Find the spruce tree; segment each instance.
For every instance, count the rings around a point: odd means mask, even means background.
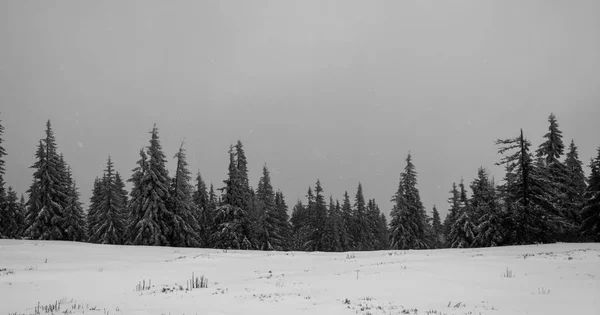
[[[209,247],[211,235],[215,232],[213,230],[214,208],[210,204],[210,198],[208,190],[207,192],[207,187],[199,171],[196,177],[196,188],[193,195],[193,200],[195,205],[196,211],[195,213],[196,219],[199,225],[199,229],[198,233],[200,238],[202,247]],[[214,198],[214,191],[211,184],[212,194]]]
[[[350,198],[346,190],[343,197],[343,203],[341,207],[341,214],[342,220],[341,231],[341,235],[342,251],[348,251],[353,250],[355,247],[351,233],[353,225],[354,220],[352,211],[352,207],[350,202]]]
[[[450,207],[444,220],[443,226],[444,228],[444,239],[448,239],[451,229],[458,216],[460,200],[460,195],[457,186],[455,182],[453,182],[451,191],[449,192],[451,196],[448,200]]]
[[[3,135],[5,129],[0,119],[0,238],[4,233],[6,237],[8,237],[7,232],[4,228],[6,228],[13,223],[2,222],[8,220],[9,215],[2,212],[4,208],[5,209],[7,201],[7,196],[5,190],[5,184],[4,180],[5,170],[5,165],[4,156],[7,155],[3,145]]]
[[[271,183],[269,172],[265,164],[263,167],[263,174],[259,181],[256,193],[256,206],[255,210],[258,229],[257,228],[258,236],[258,250],[282,250],[284,243],[283,237],[278,234],[278,219],[275,210],[275,193]]]
[[[377,249],[382,250],[387,250],[389,247],[388,225],[387,220],[384,214],[382,212],[378,221],[378,241],[379,247],[378,245]]]
[[[291,249],[297,251],[301,251],[305,250],[304,245],[308,239],[309,231],[310,227],[308,223],[308,219],[309,217],[307,208],[306,208],[299,199],[292,209],[292,213],[290,221],[292,226],[292,238],[290,243]]]
[[[130,224],[131,228],[130,244],[135,245],[169,246],[169,236],[171,232],[171,228],[168,224],[172,222],[173,213],[172,210],[167,208],[167,203],[170,195],[169,190],[170,180],[166,166],[166,159],[159,141],[158,130],[155,124],[152,130],[150,144],[147,149],[147,157],[146,168],[139,183],[139,196],[131,196],[137,200],[131,202],[138,208],[132,217],[135,221]]]
[[[175,156],[177,160],[177,167],[170,189],[170,195],[168,205],[171,215],[168,219],[170,228],[168,236],[171,246],[182,247],[198,247],[201,243],[198,233],[200,227],[194,214],[198,211],[193,201],[193,187],[190,183],[191,177],[191,172],[189,171],[184,148],[183,149],[183,142]]]
[[[102,199],[102,183],[97,176],[94,181],[92,192],[92,196],[90,198],[90,202],[87,213],[87,228],[88,242],[96,242],[92,238],[101,223],[99,216],[99,210]]]
[[[75,182],[72,178],[72,174],[70,168],[67,168],[67,183],[69,184],[68,199],[66,206],[64,209],[64,236],[65,240],[82,242],[87,239],[87,233],[86,220],[82,205],[79,199],[80,195]]]
[[[581,234],[590,241],[599,242],[600,240],[600,146],[598,149],[598,154],[596,158],[591,160],[590,167],[591,171],[588,180],[588,186],[583,197],[585,201],[581,214],[582,223],[581,230]]]
[[[367,224],[367,211],[365,199],[363,192],[362,185],[359,181],[355,198],[354,208],[353,215],[353,222],[351,232],[355,246],[355,250],[364,251],[369,249],[369,242],[368,238],[369,228]]]
[[[407,164],[401,176],[398,192],[392,199],[395,203],[392,213],[392,223],[390,227],[391,248],[396,249],[424,249],[429,247],[426,237],[427,227],[426,216],[425,211],[420,199],[420,195],[417,186],[417,175],[410,152],[405,160]]]
[[[1,216],[0,219],[0,235],[6,238],[17,238],[21,237],[21,233],[24,225],[24,217],[16,193],[9,185],[4,202],[0,211]]]
[[[229,249],[253,249],[249,217],[247,212],[249,197],[248,199],[247,187],[242,176],[240,176],[240,170],[232,147],[230,147],[229,154],[230,158],[228,179],[223,182],[227,185],[222,190],[224,191],[223,200],[223,204],[216,210],[215,219],[215,225],[216,229],[211,239],[216,248]]]
[[[432,244],[434,248],[441,248],[441,247],[444,242],[443,231],[443,227],[442,225],[440,216],[438,211],[435,205],[434,204],[432,211],[432,226],[433,240],[433,244]]]
[[[30,188],[30,193],[31,211],[28,212],[29,225],[26,233],[31,239],[42,240],[60,240],[64,239],[64,230],[62,229],[64,217],[64,202],[67,198],[64,180],[64,167],[57,152],[56,142],[49,119],[46,125],[46,137],[42,141],[36,153],[37,162],[31,167],[36,169],[34,173],[34,182]]]
[[[512,232],[509,238],[511,244],[531,244],[540,242],[545,243],[555,241],[558,234],[564,231],[565,223],[553,201],[552,192],[552,185],[539,169],[535,167],[529,149],[531,145],[529,141],[525,139],[521,130],[520,136],[505,140],[497,140],[496,144],[500,146],[499,153],[504,154],[509,151],[515,152],[505,157],[496,165],[507,165],[507,181],[502,188],[506,197],[507,207],[511,211],[510,215],[513,226],[507,230]]]
[[[314,203],[309,208],[309,224],[311,228],[309,238],[305,245],[306,250],[311,251],[325,251],[327,214],[327,207],[323,193],[323,189],[320,183],[320,180],[317,180],[315,188]]]
[[[338,202],[338,206],[337,208],[332,196],[330,196],[327,218],[325,226],[325,243],[324,250],[332,252],[338,252],[342,250],[342,245],[340,237],[340,227],[342,223],[341,215]]]
[[[93,214],[93,234],[90,234],[90,242],[104,244],[120,245],[124,243],[124,238],[126,222],[124,203],[122,199],[122,187],[119,187],[116,182],[116,177],[113,166],[113,163],[109,155],[107,161],[107,165],[102,179],[98,184],[95,199],[93,202],[95,208]]]
[[[469,202],[472,212],[472,220],[476,226],[472,246],[483,247],[494,246],[498,246],[502,244],[504,237],[505,216],[501,210],[499,203],[495,185],[492,179],[490,179],[487,171],[482,166],[478,170],[478,174],[471,184],[472,195]]]
[[[569,151],[567,152],[564,164],[567,170],[567,186],[571,188],[567,192],[565,200],[566,201],[565,205],[567,209],[568,219],[578,226],[581,224],[580,213],[584,203],[584,195],[587,187],[586,180],[582,165],[583,165],[579,158],[578,149],[573,140],[572,140],[569,146]]]
[[[126,189],[125,184],[119,172],[117,170],[115,173],[115,185],[117,189],[117,196],[118,208],[121,209],[121,217],[123,221],[123,227],[126,228],[128,223],[128,215],[129,217],[128,208],[129,201],[128,198],[128,192]],[[123,230],[122,238],[124,243],[126,239],[126,234]]]
[[[291,232],[291,227],[289,221],[288,208],[286,204],[284,196],[282,192],[278,191],[275,195],[275,208],[276,228],[277,232],[281,239],[280,250],[290,250]]]

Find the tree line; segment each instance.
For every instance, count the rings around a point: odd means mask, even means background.
[[[171,176],[166,166],[167,158],[162,149],[156,124],[151,131],[149,144],[139,152],[139,158],[126,181],[131,184],[131,191],[127,191],[125,181],[109,157],[102,175],[95,178],[88,210],[84,211],[71,169],[60,152],[49,120],[46,125],[45,136],[37,144],[31,186],[21,198],[10,186],[6,191],[4,181],[6,152],[2,146],[4,127],[0,124],[0,238],[20,238],[40,240],[61,240],[109,244],[268,250],[287,251],[360,251],[394,249],[460,248],[562,242],[600,241],[600,147],[597,156],[590,161],[590,174],[586,179],[574,140],[565,148],[556,117],[552,113],[549,117],[549,128],[535,154],[522,131],[515,137],[497,140],[498,152],[504,156],[497,164],[505,167],[505,175],[499,186],[482,166],[466,190],[464,180],[452,184],[446,218],[442,221],[435,205],[430,218],[423,206],[418,188],[418,173],[409,153],[395,193],[391,199],[390,224],[375,200],[365,198],[360,182],[352,199],[347,191],[340,199],[326,194],[320,180],[308,188],[305,201],[298,200],[292,208],[290,217],[283,193],[273,187],[266,164],[255,189],[248,179],[248,163],[241,140],[229,148],[228,175],[219,189],[205,183],[200,173],[193,177],[186,159],[184,142],[175,154],[176,167]]]

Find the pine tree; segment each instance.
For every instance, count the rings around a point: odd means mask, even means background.
[[[7,154],[2,144],[3,142],[4,127],[0,119],[0,237],[1,239],[4,233],[4,237],[11,237],[8,235],[13,234],[8,232],[8,228],[15,222],[8,222],[10,215],[4,212],[7,206],[7,196],[5,190],[5,184],[4,180],[5,170],[5,163],[4,158]]]
[[[0,219],[0,235],[7,238],[19,238],[24,225],[24,218],[17,196],[16,192],[9,185],[7,192],[4,202],[0,211],[1,216]]]
[[[362,185],[359,181],[355,198],[354,208],[353,215],[353,222],[351,230],[353,241],[355,245],[355,250],[364,251],[369,249],[369,242],[368,238],[369,228],[367,224],[367,211],[365,199],[363,193]]]
[[[191,177],[191,172],[189,171],[184,148],[183,149],[183,142],[175,156],[177,160],[177,168],[170,189],[170,195],[168,205],[171,217],[168,218],[170,229],[168,236],[171,246],[182,247],[198,247],[200,244],[200,237],[197,232],[200,227],[194,215],[197,211],[192,196],[193,187],[190,183]]]
[[[432,211],[432,219],[433,247],[436,248],[441,248],[441,247],[444,242],[443,232],[443,228],[440,217],[439,213],[435,205],[434,204]]]
[[[306,250],[311,251],[325,251],[325,244],[327,216],[327,206],[323,194],[323,189],[320,183],[320,180],[317,180],[315,188],[314,202],[309,207],[309,217],[308,221],[310,226],[310,235],[305,245]]]
[[[424,249],[429,247],[426,240],[427,224],[425,211],[420,199],[420,195],[417,187],[417,175],[410,152],[405,160],[407,164],[401,176],[398,192],[392,199],[395,203],[392,213],[392,223],[390,228],[391,248],[396,249]]]
[[[243,176],[240,172],[239,166],[233,151],[233,147],[230,147],[229,154],[230,158],[228,179],[223,182],[227,185],[222,190],[224,191],[223,200],[223,204],[216,210],[215,219],[216,230],[211,239],[216,248],[229,249],[249,249],[253,248],[249,217],[247,211],[249,198]]]
[[[505,216],[502,212],[499,203],[495,185],[492,179],[490,179],[487,171],[482,166],[478,170],[478,174],[471,184],[472,195],[469,202],[472,212],[472,222],[476,225],[472,246],[482,247],[497,246],[502,244],[504,237]]]
[[[193,199],[196,209],[196,219],[199,225],[199,234],[201,242],[201,246],[205,247],[209,247],[211,235],[214,233],[213,224],[214,217],[213,208],[210,203],[211,201],[206,184],[202,178],[200,172],[198,172],[196,178],[196,188],[193,195]],[[211,184],[211,194],[214,199],[214,191]]]
[[[68,199],[65,190],[64,175],[63,171],[64,167],[57,152],[57,147],[53,131],[49,120],[46,125],[46,137],[39,146],[36,155],[37,161],[32,168],[36,168],[34,175],[34,182],[30,188],[30,194],[31,210],[28,214],[28,218],[30,223],[26,233],[31,239],[42,240],[60,240],[64,239],[63,223],[64,201]]]
[[[129,217],[128,208],[129,201],[128,198],[128,192],[126,189],[125,184],[119,172],[117,170],[115,173],[115,185],[117,189],[117,200],[116,200],[118,204],[117,208],[122,210],[120,215],[122,219],[122,224],[125,229],[128,223],[128,215]],[[122,238],[124,243],[126,240],[126,234],[123,230]]]
[[[275,207],[276,229],[281,239],[281,248],[277,250],[290,250],[291,232],[291,227],[289,221],[288,208],[286,204],[284,196],[282,192],[278,191],[275,195]]]
[[[139,183],[139,196],[132,196],[137,200],[131,202],[137,209],[132,217],[135,221],[130,224],[131,228],[131,236],[128,242],[133,245],[141,245],[170,246],[168,238],[171,232],[169,224],[173,215],[172,211],[166,207],[169,196],[169,189],[170,179],[165,165],[166,159],[159,141],[158,130],[155,124],[152,130],[150,144],[147,150],[148,159],[146,165],[143,175]]]
[[[342,220],[341,231],[341,235],[342,251],[348,251],[353,250],[355,247],[352,236],[351,231],[353,224],[354,220],[349,196],[346,190],[343,197],[343,203],[341,207],[341,214]]]
[[[513,139],[499,140],[495,143],[501,146],[498,153],[503,154],[514,149],[514,153],[504,157],[497,165],[507,165],[508,180],[502,188],[506,197],[507,207],[510,211],[511,220],[514,226],[509,229],[512,235],[508,235],[511,244],[529,244],[541,242],[545,243],[555,241],[557,234],[564,230],[565,224],[560,212],[553,203],[551,185],[548,181],[547,177],[542,175],[540,170],[535,167],[529,152],[530,142],[525,139],[521,130],[521,135]]]
[[[64,210],[64,225],[63,227],[65,240],[82,242],[87,239],[86,230],[86,221],[81,202],[79,200],[80,195],[75,182],[72,178],[72,174],[70,168],[67,168],[67,182],[69,187],[68,196],[68,201]]]
[[[283,246],[284,241],[282,236],[278,234],[278,224],[275,211],[275,194],[271,184],[270,175],[265,164],[263,167],[263,174],[259,181],[256,193],[256,221],[258,236],[258,250],[281,250]]]
[[[584,195],[587,187],[586,180],[582,165],[584,164],[579,159],[578,149],[573,140],[572,140],[569,147],[564,164],[567,170],[567,186],[570,188],[567,192],[565,200],[565,205],[567,214],[567,218],[577,226],[581,225],[580,213],[584,203]]]
[[[94,181],[90,202],[87,213],[87,228],[88,242],[95,242],[91,238],[95,233],[98,229],[98,225],[100,224],[99,211],[100,206],[102,199],[102,183],[97,176]]]
[[[444,228],[444,239],[448,239],[451,229],[458,216],[460,200],[460,195],[457,186],[454,181],[452,188],[450,192],[451,196],[448,200],[450,207],[444,220],[443,226]]]
[[[581,228],[581,234],[591,241],[598,242],[600,241],[600,146],[598,149],[598,154],[596,158],[591,160],[590,167],[591,171],[588,180],[588,186],[583,197],[585,201],[584,206],[581,212],[582,225]]]
[[[538,159],[536,167],[540,174],[549,185],[548,187],[550,194],[548,198],[553,204],[561,216],[569,221],[569,230],[558,237],[562,240],[572,239],[575,233],[576,219],[576,213],[569,209],[569,205],[568,196],[577,193],[574,187],[569,185],[570,174],[567,167],[560,160],[565,148],[562,138],[562,132],[558,128],[559,126],[554,115],[551,114],[548,119],[549,124],[549,131],[544,136],[547,140],[541,144],[536,152]]]
[[[377,249],[382,250],[387,250],[389,247],[389,240],[388,229],[389,229],[385,215],[382,212],[378,221],[378,241],[379,247],[378,245]]]
[[[330,196],[327,218],[325,226],[325,233],[324,238],[325,240],[324,251],[334,252],[338,252],[342,250],[342,245],[340,237],[340,227],[342,223],[341,215],[338,202],[338,206],[337,208],[332,196]]]
[[[308,209],[298,200],[292,210],[292,214],[290,219],[292,226],[292,238],[290,243],[292,250],[299,251],[305,250],[304,245],[308,238],[309,233],[308,214]],[[312,194],[311,190],[308,191]]]
[[[109,155],[102,180],[98,182],[97,191],[94,192],[95,196],[92,204],[94,204],[93,219],[93,230],[90,236],[89,241],[94,243],[119,245],[124,243],[124,238],[126,222],[124,203],[122,199],[122,187],[119,187],[116,182],[116,177],[113,166],[113,163]]]

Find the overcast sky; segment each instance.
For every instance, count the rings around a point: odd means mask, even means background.
[[[567,144],[574,137],[586,167],[600,142],[600,0],[566,1],[262,1],[33,1],[3,0],[0,4],[0,116],[5,128],[7,183],[23,194],[31,182],[36,144],[43,136],[47,118],[52,121],[59,148],[74,171],[84,202],[88,203],[94,178],[101,175],[110,154],[118,170],[129,179],[140,149],[147,145],[153,123],[158,125],[163,146],[173,172],[175,152],[185,137],[189,166],[218,188],[227,175],[228,147],[240,138],[246,148],[253,187],[257,184],[263,163],[271,169],[273,185],[283,191],[290,207],[320,178],[326,194],[339,198],[346,189],[353,196],[360,180],[367,198],[376,198],[383,212],[387,213],[409,150],[418,173],[420,194],[428,212],[435,203],[444,214],[452,182],[464,177],[469,184],[480,165],[490,169],[499,182],[503,174],[494,164],[500,159],[494,140],[516,136],[521,127],[536,149],[548,127],[547,116],[554,111]]]

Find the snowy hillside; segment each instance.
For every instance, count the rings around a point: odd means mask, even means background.
[[[0,314],[45,314],[56,308],[55,313],[84,314],[374,314],[600,314],[600,244],[564,244],[476,249],[453,249],[418,251],[389,251],[342,253],[320,253],[233,251],[155,247],[107,246],[80,243],[0,240]],[[208,288],[188,289],[191,276],[208,277]]]

